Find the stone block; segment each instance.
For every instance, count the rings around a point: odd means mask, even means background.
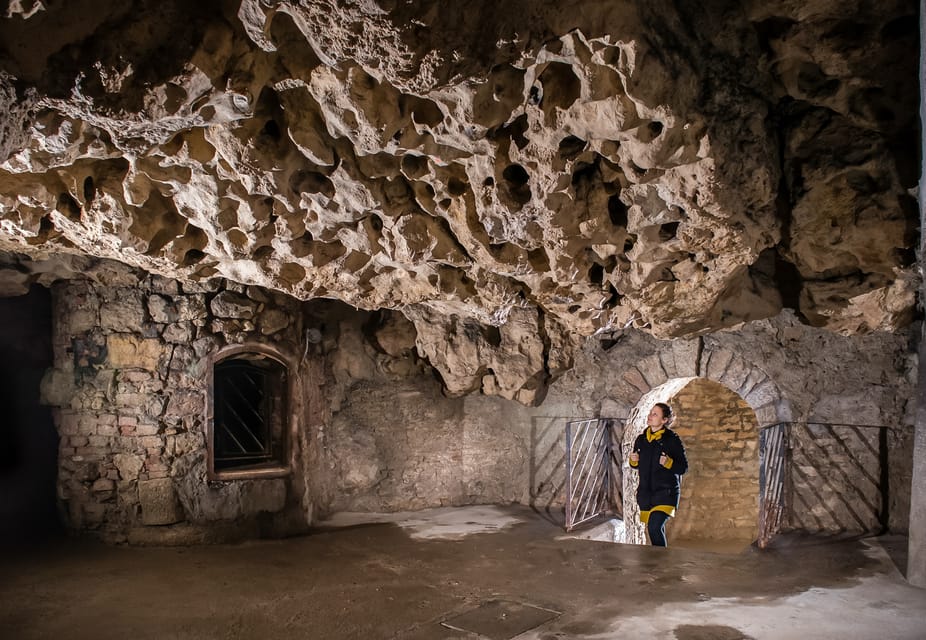
[[[699,376],[698,365],[698,356],[701,349],[701,342],[700,338],[684,340],[680,339],[672,341],[671,349],[674,355],[675,373],[675,377],[692,377]]]
[[[111,479],[105,478],[98,478],[91,486],[91,491],[96,492],[108,492],[114,490],[115,484]]]
[[[235,319],[250,319],[254,317],[256,305],[255,302],[244,296],[230,291],[223,291],[213,298],[209,306],[216,318]]]
[[[622,379],[637,389],[641,394],[645,394],[651,389],[642,375],[638,370],[634,368],[627,371],[622,375]]]
[[[668,377],[657,355],[653,355],[644,359],[637,364],[637,368],[640,372],[647,384],[649,388],[654,388],[666,382]]]
[[[111,445],[112,441],[110,437],[106,436],[92,435],[88,437],[88,443],[90,447],[109,448]]]
[[[180,522],[185,518],[171,479],[167,478],[138,481],[138,496],[142,514],[142,523],[146,525],[166,525]]]
[[[127,481],[136,480],[138,477],[143,465],[143,461],[139,456],[128,453],[121,453],[113,456],[113,462],[117,469],[121,479]]]
[[[780,392],[774,383],[770,379],[766,379],[755,387],[744,396],[744,400],[752,407],[760,407],[772,403],[780,398]]]
[[[130,332],[137,331],[145,321],[145,309],[140,295],[137,291],[122,290],[110,300],[102,304],[100,308],[100,325],[105,329],[120,332]]]
[[[163,350],[161,343],[155,339],[140,339],[128,334],[112,334],[107,337],[107,345],[110,365],[115,368],[136,368],[156,372],[159,359]]]
[[[175,321],[178,316],[176,311],[169,300],[159,295],[150,295],[147,301],[147,308],[152,320],[156,323],[166,324]]]
[[[704,366],[705,371],[702,375],[710,379],[719,381],[723,376],[733,357],[732,353],[724,349],[719,349],[704,353],[707,357],[707,362]]]
[[[752,366],[741,357],[734,356],[723,374],[718,380],[730,389],[735,391],[741,388],[744,383],[751,372]]]
[[[282,311],[275,309],[268,309],[259,317],[258,324],[263,335],[271,335],[277,333],[290,325],[290,317]]]
[[[166,342],[177,344],[186,344],[191,343],[195,335],[195,329],[192,322],[180,322],[167,325],[163,333],[163,337]]]
[[[756,418],[759,426],[765,426],[775,424],[781,421],[778,416],[777,409],[777,403],[770,403],[755,409]]]
[[[46,372],[41,381],[40,386],[40,395],[42,403],[52,406],[64,407],[69,405],[75,393],[74,378],[73,372],[65,371],[58,369],[51,369]]]

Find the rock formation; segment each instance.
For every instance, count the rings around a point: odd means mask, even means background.
[[[451,394],[480,390],[531,403],[541,397],[547,381],[569,367],[576,338],[637,326],[661,338],[697,335],[794,308],[805,323],[847,333],[897,329],[910,321],[915,305],[916,204],[909,191],[917,182],[916,110],[917,4],[911,0],[688,2],[615,0],[560,3],[535,0],[448,2],[410,0],[73,1],[14,0],[0,18],[0,248],[28,281],[51,269],[41,262],[53,258],[72,271],[84,270],[67,255],[110,259],[188,283],[218,278],[272,289],[300,299],[335,298],[360,308],[399,310],[417,329],[417,350],[438,370]]]

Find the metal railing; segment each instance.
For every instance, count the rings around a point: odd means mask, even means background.
[[[609,513],[621,513],[618,467],[614,454],[614,441],[613,419],[587,419],[567,422],[566,427],[566,484],[565,527],[568,532],[577,526]]]
[[[887,436],[892,426],[809,422],[784,422],[760,428],[759,442],[760,482],[758,547],[766,548],[774,536],[786,530],[797,530],[818,534],[880,534],[888,531],[890,520],[890,452]]]

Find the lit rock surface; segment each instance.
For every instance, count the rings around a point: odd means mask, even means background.
[[[910,322],[917,283],[913,267],[917,209],[908,190],[916,184],[916,3],[908,0],[877,2],[709,2],[702,6],[663,2],[488,2],[366,1],[109,2],[12,2],[0,21],[0,250],[40,259],[70,254],[112,259],[185,282],[221,278],[284,292],[300,299],[336,298],[363,309],[397,309],[415,324],[417,349],[438,370],[451,394],[480,390],[529,403],[540,400],[547,381],[570,366],[576,338],[634,325],[662,338],[696,335],[795,308],[806,322],[845,333],[895,329]]]

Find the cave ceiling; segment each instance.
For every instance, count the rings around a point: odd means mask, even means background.
[[[661,338],[688,337],[794,309],[803,322],[847,334],[904,327],[915,309],[918,153],[918,14],[915,0],[631,1],[243,0],[239,2],[9,0],[0,24],[0,251],[37,261],[100,257],[187,282],[221,278],[284,292],[299,299],[334,298],[364,310],[398,309],[419,331],[419,347],[458,392],[486,385],[509,397],[538,382],[497,373],[520,359],[535,378],[568,365],[570,340],[637,327]]]

